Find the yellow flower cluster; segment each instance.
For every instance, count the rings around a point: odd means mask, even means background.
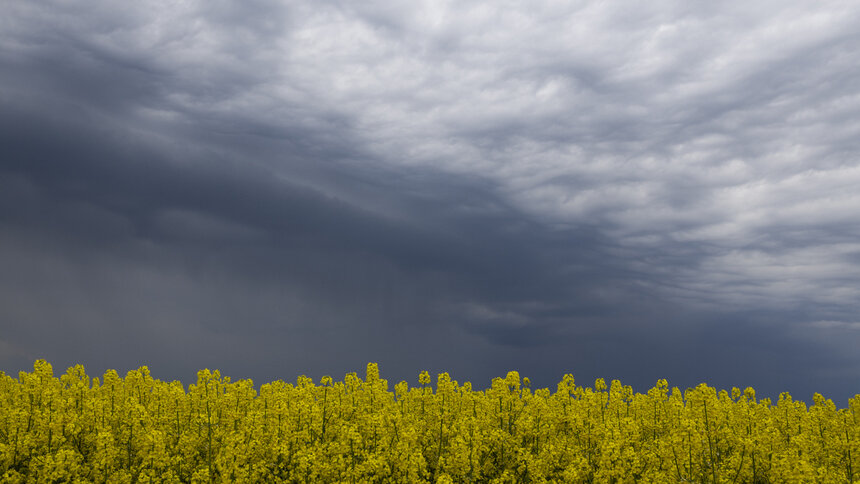
[[[433,387],[429,373],[421,371],[418,388],[401,381],[391,391],[374,363],[368,365],[365,379],[350,372],[339,382],[326,375],[318,385],[302,375],[294,385],[279,381],[262,385],[257,392],[251,380],[232,381],[217,371],[201,370],[194,385],[154,380],[145,366],[122,377],[110,370],[101,379],[88,377],[79,364],[57,378],[48,362],[38,360],[32,373],[21,372],[16,380],[0,371],[0,482],[316,482],[443,483],[585,482],[596,483],[661,482],[739,483],[790,482],[860,482],[860,394],[843,410],[816,394],[810,407],[782,393],[777,402],[756,398],[753,389],[720,391],[703,384],[682,392],[662,379],[644,395],[614,381],[597,380],[593,388],[579,386],[566,374],[555,390],[530,388],[530,382],[512,371],[481,392],[439,373]]]

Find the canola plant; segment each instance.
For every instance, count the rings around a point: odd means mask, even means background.
[[[644,395],[616,381],[597,380],[592,388],[579,386],[566,374],[555,390],[534,389],[515,372],[493,380],[489,389],[480,392],[441,373],[433,384],[427,371],[420,374],[417,387],[400,381],[392,390],[371,362],[363,379],[352,372],[339,381],[324,376],[318,384],[302,375],[294,385],[279,380],[256,389],[250,380],[232,381],[217,371],[201,370],[194,385],[155,380],[145,366],[127,373],[124,378],[110,370],[100,378],[90,378],[79,364],[55,378],[51,364],[39,359],[31,372],[21,372],[17,379],[0,372],[0,482],[147,482],[448,483],[521,483],[534,482],[609,483],[648,482],[750,483],[857,482],[860,478],[860,394],[843,410],[816,393],[812,406],[782,394],[776,402],[757,398],[753,389],[719,391],[704,384],[682,391],[661,380]]]

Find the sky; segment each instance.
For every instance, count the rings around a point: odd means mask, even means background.
[[[419,371],[443,372],[482,389],[511,369],[552,390],[566,372],[587,386],[596,378],[617,379],[643,393],[662,377],[681,389],[704,382],[722,389],[750,386],[772,398],[785,391],[808,402],[817,391],[844,407],[860,387],[860,3],[838,1],[617,2],[361,1],[50,1],[0,0],[0,291],[0,369],[13,376],[45,357],[59,373],[80,362],[92,376],[148,365],[156,378],[191,383],[202,367],[258,382],[363,372],[367,362],[378,362],[383,378],[416,384]]]

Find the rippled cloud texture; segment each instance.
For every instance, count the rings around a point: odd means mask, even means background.
[[[263,381],[359,371],[367,361],[379,361],[384,377],[415,381],[419,370],[443,371],[481,386],[512,368],[549,387],[570,371],[584,385],[598,376],[621,379],[642,392],[663,376],[682,388],[703,381],[722,388],[751,385],[765,393],[788,391],[807,401],[815,390],[843,402],[860,390],[860,96],[860,7],[847,2],[432,2],[65,2],[6,0],[0,22],[0,367],[13,374],[41,356],[63,367],[81,361],[93,372],[149,364],[156,377],[189,381],[199,367],[216,367],[232,377]]]

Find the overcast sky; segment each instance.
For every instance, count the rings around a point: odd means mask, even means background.
[[[189,382],[204,366],[256,382],[359,371],[375,360],[388,380],[416,383],[419,370],[445,371],[480,388],[512,368],[551,389],[568,372],[589,386],[596,377],[617,378],[643,392],[661,377],[682,388],[704,381],[721,388],[752,386],[771,397],[784,390],[805,401],[817,390],[844,406],[860,387],[860,5],[854,2],[338,1],[0,1],[0,369],[13,374],[46,357],[58,371],[82,362],[92,375],[149,365],[156,378]]]

